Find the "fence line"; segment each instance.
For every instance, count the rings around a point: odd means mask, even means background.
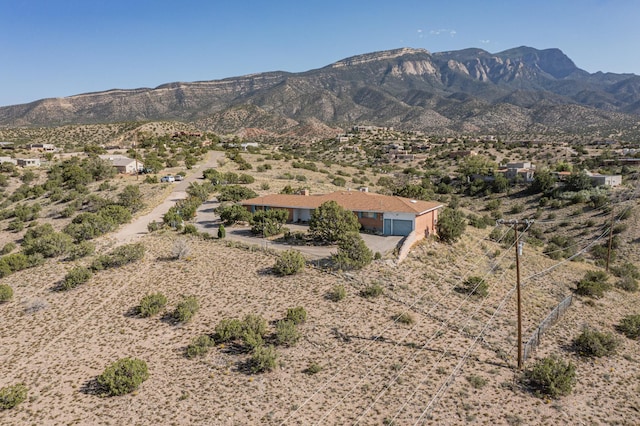
[[[573,293],[561,301],[539,325],[524,346],[523,357],[525,361],[529,358],[531,354],[539,344],[542,336],[545,331],[557,322],[564,313],[571,305],[574,298]]]

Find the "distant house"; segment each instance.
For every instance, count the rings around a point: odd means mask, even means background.
[[[40,167],[41,163],[39,158],[23,158],[21,159],[17,159],[17,165],[23,167]]]
[[[44,152],[55,152],[56,148],[54,144],[42,143],[38,143],[40,144],[29,144],[29,150],[33,151]]]
[[[2,149],[13,150],[15,147],[13,142],[0,142],[0,149]]]
[[[124,156],[118,155],[113,156],[107,155],[100,155],[99,157],[103,159],[109,160],[113,166],[117,169],[119,173],[124,174],[136,174],[140,172],[144,169],[144,165],[141,161],[129,158]]]
[[[17,160],[13,158],[9,157],[0,157],[0,164],[5,163],[10,163],[16,165],[17,165]]]
[[[438,216],[438,211],[444,206],[439,203],[371,193],[366,190],[360,191],[339,191],[326,194],[310,195],[306,192],[299,195],[275,194],[258,197],[243,201],[240,203],[252,213],[258,210],[279,209],[286,209],[289,213],[288,222],[308,222],[311,218],[312,212],[326,201],[334,201],[343,208],[353,212],[364,229],[386,235],[407,236],[413,232],[419,240],[430,234],[434,234]]]
[[[449,157],[452,158],[460,158],[469,156],[473,156],[477,155],[477,152],[472,150],[459,150],[457,151],[452,151],[449,153]]]
[[[502,172],[507,179],[511,180],[515,180],[520,177],[524,182],[531,183],[534,179],[535,170],[535,166],[530,162],[512,162],[506,164],[506,169],[501,170],[498,172]]]
[[[622,184],[622,175],[604,175],[596,173],[588,173],[594,186],[605,186],[616,187]]]

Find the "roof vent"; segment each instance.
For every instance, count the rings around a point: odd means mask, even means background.
[[[412,203],[417,203],[417,200],[413,199],[409,201]]]

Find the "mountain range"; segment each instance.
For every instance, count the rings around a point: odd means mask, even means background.
[[[632,74],[589,73],[579,68],[559,49],[540,50],[528,47],[520,47],[497,53],[476,49],[431,53],[423,49],[404,48],[353,56],[318,69],[297,73],[277,71],[211,81],[166,84],[153,88],[96,92],[61,98],[45,99],[25,104],[0,107],[0,126],[48,126],[129,121],[174,120],[190,122],[202,129],[224,134],[233,133],[260,135],[315,135],[334,134],[336,129],[358,124],[367,124],[442,133],[459,132],[555,134],[572,133],[610,135],[625,129],[637,129],[640,117],[640,76]]]

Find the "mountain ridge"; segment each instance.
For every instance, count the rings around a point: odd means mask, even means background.
[[[277,134],[277,123],[288,123],[287,129],[298,127],[307,128],[307,123],[326,130],[357,123],[404,127],[416,130],[451,132],[474,130],[481,132],[525,132],[543,127],[552,132],[566,132],[577,127],[573,121],[591,116],[598,122],[598,131],[632,124],[640,113],[640,76],[633,74],[589,73],[577,67],[573,61],[558,48],[539,50],[531,47],[522,46],[495,53],[476,48],[432,53],[424,49],[402,48],[351,56],[319,68],[297,73],[275,71],[207,81],[166,83],[153,88],[118,89],[80,94],[62,98],[47,98],[24,104],[0,107],[0,126],[46,126],[127,121],[170,120],[206,123],[206,130],[238,133],[248,128],[267,129],[269,134]],[[248,122],[237,122],[234,128],[225,118],[225,112],[244,105],[257,107],[247,118]],[[563,120],[542,125],[535,120],[552,106],[566,109]],[[509,117],[521,117],[511,123]],[[581,111],[574,117],[571,111]]]

